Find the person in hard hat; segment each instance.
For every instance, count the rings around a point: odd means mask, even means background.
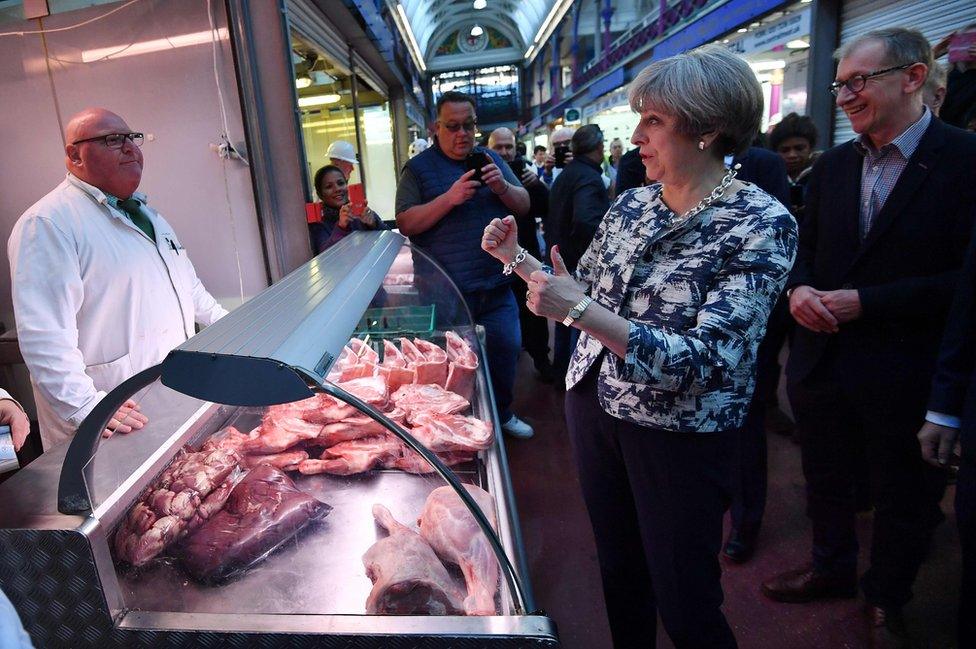
[[[330,159],[332,165],[340,168],[348,181],[352,172],[359,163],[355,150],[352,144],[343,140],[335,140],[329,147],[326,153],[326,157]]]

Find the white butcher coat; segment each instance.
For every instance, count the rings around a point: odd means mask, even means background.
[[[105,394],[136,373],[162,361],[166,354],[194,334],[194,321],[208,325],[227,313],[203,286],[171,226],[154,209],[143,206],[156,231],[155,245],[123,212],[111,205],[103,192],[68,173],[66,180],[24,212],[16,223],[8,243],[13,299],[19,345],[29,370],[37,404],[39,427],[45,450],[72,437],[78,426]],[[143,203],[146,196],[135,194]]]

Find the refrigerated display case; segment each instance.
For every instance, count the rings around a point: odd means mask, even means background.
[[[171,352],[164,362],[129,379],[97,404],[70,444],[52,450],[0,486],[0,585],[14,603],[37,646],[557,647],[554,623],[537,610],[530,589],[504,447],[483,351],[483,333],[475,326],[460,293],[438,265],[395,232],[356,232]],[[395,381],[382,368],[400,351],[424,349],[441,363],[436,347],[471,350],[475,363],[451,355],[446,374],[424,379],[416,357]],[[131,398],[149,419],[144,428],[127,435],[101,436],[114,411]],[[476,443],[448,426],[447,438],[432,436],[427,424],[446,421],[468,423],[479,433]],[[430,390],[450,404],[438,415],[428,413]],[[408,380],[437,383],[419,388]],[[386,446],[377,454],[371,439]]]

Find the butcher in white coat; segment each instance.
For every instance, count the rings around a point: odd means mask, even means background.
[[[16,223],[8,243],[14,308],[20,349],[29,370],[37,404],[40,433],[45,450],[72,437],[80,423],[105,394],[136,373],[161,361],[169,351],[195,334],[194,323],[208,325],[227,313],[203,286],[171,226],[146,203],[146,196],[136,192],[143,172],[142,134],[133,132],[119,115],[94,107],[72,117],[65,130],[67,176],[63,182],[25,211]],[[141,428],[147,419],[130,400],[109,424],[105,435]]]

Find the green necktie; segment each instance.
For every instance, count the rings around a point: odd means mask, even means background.
[[[123,201],[118,201],[118,206],[129,216],[130,220],[154,242],[156,242],[155,231],[151,221],[141,209],[141,203],[137,199],[131,198]]]

